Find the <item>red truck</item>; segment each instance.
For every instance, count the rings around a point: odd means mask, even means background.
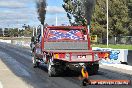
[[[96,74],[98,71],[99,67],[99,63],[98,63],[100,59],[97,55],[101,52],[99,51],[94,51],[91,49],[90,42],[90,37],[87,28],[82,26],[48,26],[44,28],[41,34],[37,40],[39,40],[35,43],[35,47],[33,49],[33,57],[32,59],[34,67],[38,67],[40,64],[41,63],[47,64],[48,72],[49,76],[55,76],[62,72],[66,71],[68,69],[78,70],[79,69],[83,67],[81,66],[84,66],[89,69],[89,73],[92,74]]]

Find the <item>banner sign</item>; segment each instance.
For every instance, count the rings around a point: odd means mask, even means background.
[[[97,41],[97,35],[91,35],[90,38],[92,43],[96,43]]]
[[[126,49],[119,49],[105,48],[94,47],[91,49],[101,51],[109,51],[109,53],[99,53],[98,55],[101,60],[102,58],[101,62],[104,63],[110,63],[108,64],[115,63],[113,64],[117,63],[118,64],[122,62],[127,62],[127,60],[128,50]]]

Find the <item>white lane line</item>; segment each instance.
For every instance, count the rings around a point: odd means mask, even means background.
[[[0,88],[3,88],[3,86],[1,82],[0,83]]]
[[[0,69],[0,71],[8,71],[10,69]]]
[[[132,71],[132,66],[120,64],[104,64],[102,65],[111,66],[116,68],[125,69],[123,70],[128,70]]]

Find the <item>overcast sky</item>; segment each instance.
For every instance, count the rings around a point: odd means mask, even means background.
[[[36,0],[0,0],[0,27],[22,27],[23,24],[26,24],[34,26],[38,26],[40,23],[37,18],[38,17],[36,9]],[[58,25],[64,24],[68,24],[68,20],[65,12],[63,8],[62,7],[63,0],[47,0],[47,11],[45,23],[48,23],[50,25],[54,25],[57,23],[55,23],[56,15],[57,13],[58,21]]]

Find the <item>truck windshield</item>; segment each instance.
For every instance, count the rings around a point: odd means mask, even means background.
[[[74,29],[66,30],[60,30],[54,29],[56,30],[49,30],[48,36],[48,40],[83,40],[83,36],[81,30]]]

